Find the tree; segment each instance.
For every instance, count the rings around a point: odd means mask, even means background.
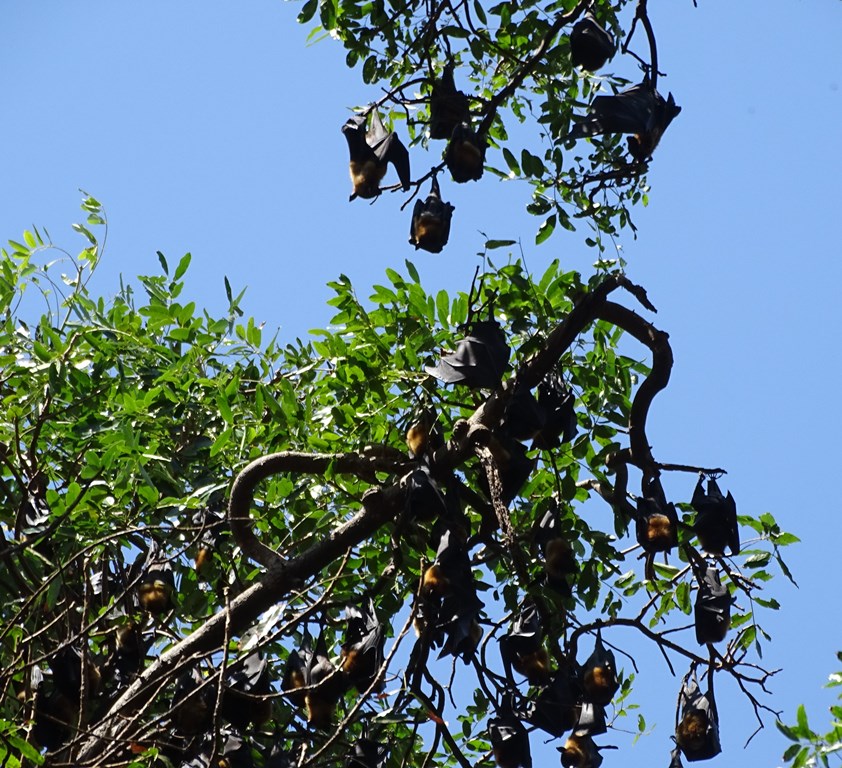
[[[591,644],[609,643],[611,627],[629,625],[713,683],[716,672],[734,676],[760,713],[766,673],[747,655],[763,636],[753,606],[776,607],[754,595],[779,547],[793,540],[768,516],[740,521],[759,535],[734,561],[716,558],[730,592],[751,599],[732,619],[728,645],[698,648],[672,635],[702,590],[706,567],[694,544],[704,501],[675,520],[659,486],[660,473],[690,471],[717,478],[722,469],[657,461],[646,437],[646,419],[654,397],[668,383],[672,360],[667,334],[636,312],[653,309],[645,293],[609,263],[587,281],[553,263],[534,278],[517,262],[485,271],[467,294],[426,293],[409,263],[364,304],[344,277],[334,283],[335,326],[308,343],[265,342],[254,321],[240,322],[240,300],[228,287],[228,316],[217,319],[178,302],[189,260],[142,279],[143,300],[128,285],[110,302],[90,296],[85,283],[102,250],[94,232],[105,220],[97,200],[87,197],[86,248],[63,283],[33,260],[51,242],[35,229],[4,253],[4,528],[4,738],[11,751],[56,765],[168,760],[176,764],[239,763],[254,748],[268,762],[424,763],[440,754],[464,766],[495,751],[501,765],[525,763],[524,722],[560,737],[575,727],[599,735],[599,695],[582,693]],[[399,99],[407,79],[452,58],[488,82],[474,106],[479,134],[503,143],[502,105],[517,116],[537,93],[553,146],[542,156],[503,150],[511,171],[526,170],[535,183],[534,211],[546,216],[541,238],[580,212],[594,225],[594,243],[629,221],[628,205],[641,197],[648,155],[628,160],[616,133],[596,140],[590,155],[563,170],[561,145],[578,95],[588,96],[593,82],[570,67],[566,32],[585,8],[408,7],[405,24],[383,24],[385,8],[307,4],[302,17],[319,10],[324,26],[342,36],[367,78],[392,82],[388,99]],[[679,566],[647,560],[647,570],[626,566],[622,542],[647,517],[666,521],[680,542]],[[617,717],[624,715],[634,675],[603,675]],[[651,87],[659,70],[651,25],[642,2],[633,18],[647,33]],[[48,308],[32,323],[20,298],[42,287]],[[608,502],[608,523],[600,525],[582,504],[593,495]],[[473,22],[469,13],[505,21],[496,39]],[[596,8],[602,22],[619,31],[616,5]],[[447,701],[449,675],[474,695]],[[424,366],[456,382],[440,387]],[[373,666],[354,671],[354,653]],[[411,432],[413,457],[404,448],[404,432]],[[642,546],[655,549],[643,526]]]

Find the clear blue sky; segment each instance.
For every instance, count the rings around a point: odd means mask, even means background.
[[[582,244],[586,232],[554,237],[540,248],[532,245],[537,222],[522,212],[529,190],[487,175],[477,184],[443,186],[444,197],[456,206],[451,242],[442,255],[416,254],[407,243],[410,216],[397,196],[348,204],[347,148],[339,130],[351,107],[377,97],[344,67],[344,52],[333,40],[305,47],[306,30],[293,23],[299,6],[274,0],[119,3],[5,0],[0,7],[0,87],[3,115],[0,131],[0,239],[18,238],[25,227],[45,225],[56,241],[75,250],[82,247],[68,227],[80,218],[78,187],[103,201],[110,221],[109,244],[96,284],[103,293],[114,293],[118,275],[156,272],[158,249],[174,263],[187,250],[194,254],[188,293],[215,310],[224,306],[223,274],[237,287],[248,286],[245,310],[290,339],[329,321],[326,282],[344,271],[361,293],[408,257],[418,265],[428,289],[466,289],[485,238],[521,238],[528,265],[537,272],[553,257],[587,273],[595,255]],[[826,725],[830,693],[821,689],[841,643],[837,589],[842,528],[841,498],[833,489],[840,463],[839,353],[840,205],[842,98],[842,4],[836,0],[698,0],[651,0],[650,13],[658,36],[663,92],[671,89],[682,109],[654,156],[650,207],[637,211],[638,239],[622,236],[631,279],[645,285],[659,312],[654,322],[670,333],[676,361],[670,388],[656,399],[648,433],[660,460],[728,468],[724,482],[743,513],[770,511],[804,542],[788,554],[801,590],[779,580],[772,589],[784,608],[764,622],[775,641],[764,645],[764,664],[785,670],[771,682],[771,703],[792,722],[796,703],[805,701],[816,724]],[[606,766],[667,764],[677,683],[656,653],[640,653],[641,674],[635,698],[657,730],[628,751],[606,753]],[[770,721],[744,754],[741,746],[754,729],[752,709],[730,683],[718,688],[724,752],[714,763],[721,768],[777,765],[786,743]],[[689,499],[694,478],[671,478],[667,489],[677,499]],[[608,735],[602,743],[626,744],[625,737]]]

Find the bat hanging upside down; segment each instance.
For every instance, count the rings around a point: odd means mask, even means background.
[[[353,192],[349,199],[353,200],[357,197],[368,199],[376,198],[380,193],[380,183],[385,175],[389,162],[394,166],[404,191],[408,190],[410,185],[410,164],[408,151],[394,132],[387,131],[377,111],[372,110],[368,129],[369,118],[367,113],[355,115],[348,119],[341,129],[348,143],[350,158],[350,173],[353,185]]]

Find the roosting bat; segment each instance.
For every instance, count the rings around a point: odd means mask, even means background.
[[[494,319],[474,322],[470,325],[467,336],[459,341],[455,353],[442,356],[437,366],[427,366],[424,370],[447,383],[460,383],[472,388],[492,388],[498,386],[507,366],[511,351],[507,343],[503,330]]]
[[[557,505],[554,501],[551,507],[547,510],[538,525],[535,535],[535,541],[541,548],[544,559],[545,580],[548,587],[557,592],[564,597],[570,597],[572,593],[570,578],[579,570],[572,547],[568,539],[562,532]]]
[[[740,541],[735,502],[730,492],[724,497],[713,477],[708,479],[707,494],[703,487],[703,476],[700,477],[690,502],[697,512],[694,529],[702,549],[713,555],[724,555],[726,547],[730,549],[732,555],[738,554],[740,547]]]
[[[591,106],[589,116],[575,125],[568,136],[573,139],[608,133],[621,133],[634,134],[628,138],[628,150],[636,161],[645,161],[651,156],[665,130],[682,109],[676,105],[671,92],[666,100],[645,81],[613,96],[597,96]]]
[[[587,735],[582,736],[573,734],[567,738],[564,748],[560,748],[561,756],[561,764],[566,768],[599,768],[603,761],[598,748],[591,737]]]
[[[574,409],[575,397],[572,391],[565,384],[561,377],[556,374],[551,374],[543,379],[538,387],[537,401],[545,415],[545,423],[535,437],[533,441],[533,447],[547,450],[572,441],[576,437],[577,427],[577,417]]]
[[[601,634],[598,629],[594,651],[584,664],[581,673],[581,683],[586,701],[605,706],[609,704],[619,687],[619,682],[616,672],[616,662],[613,652],[605,648],[601,639]]]
[[[432,476],[428,467],[422,465],[411,472],[407,480],[406,507],[408,516],[413,520],[427,521],[439,518],[447,513],[446,501],[436,481]]]
[[[454,181],[458,183],[463,183],[473,180],[479,180],[483,174],[487,144],[485,138],[477,134],[471,126],[470,122],[465,121],[455,127],[446,149],[444,159]]]
[[[719,572],[715,565],[709,564],[704,570],[699,569],[696,576],[699,580],[699,587],[694,608],[695,628],[697,642],[701,644],[721,642],[725,637],[730,627],[730,611],[732,603],[732,598],[728,588],[721,584]]]
[[[607,732],[607,724],[604,706],[590,702],[582,702],[578,707],[578,714],[576,723],[573,729],[573,734],[579,736],[593,736],[603,734]]]
[[[153,615],[160,615],[174,607],[174,599],[175,585],[171,562],[160,558],[158,545],[153,542],[149,548],[144,565],[145,569],[137,587],[137,597],[142,608]]]
[[[191,736],[206,732],[212,724],[215,687],[209,684],[203,686],[203,677],[196,667],[184,673],[177,679],[172,699],[171,720],[176,730],[183,735]]]
[[[549,684],[551,677],[550,657],[543,643],[543,634],[536,606],[532,603],[527,603],[522,609],[515,620],[509,633],[501,638],[500,646],[504,664],[509,665],[526,678],[531,685],[539,686]]]
[[[340,667],[345,677],[347,685],[355,687],[363,693],[373,685],[383,660],[383,649],[385,641],[384,626],[377,620],[373,603],[369,598],[366,608],[350,606],[346,609],[347,621],[347,628],[340,654]],[[382,681],[377,690],[382,690]]]
[[[518,383],[506,405],[500,424],[501,431],[508,436],[520,441],[526,441],[534,438],[546,424],[547,414],[528,387]]]
[[[416,200],[412,216],[409,243],[415,246],[416,250],[420,248],[432,253],[440,253],[448,241],[450,230],[452,214],[454,206],[449,203],[442,201],[438,180],[433,177],[430,192],[425,201]]]
[[[344,679],[329,659],[323,633],[320,634],[313,649],[301,649],[290,654],[283,680],[284,692],[293,703],[304,706],[308,724],[317,729],[327,729],[330,725],[338,702],[344,691]]]
[[[469,99],[463,92],[456,90],[454,78],[454,64],[451,60],[444,68],[441,79],[433,84],[430,100],[430,138],[435,139],[450,139],[456,127],[463,123],[470,123]]]
[[[251,723],[260,726],[271,718],[271,690],[269,668],[266,660],[258,651],[252,651],[229,673],[222,699],[222,715],[233,725],[242,731]]]
[[[408,191],[410,184],[410,170],[409,153],[395,133],[386,130],[377,111],[372,109],[369,128],[367,114],[357,114],[348,119],[341,129],[347,140],[350,156],[350,173],[353,185],[353,192],[349,199],[361,198],[370,199],[377,197],[380,193],[380,182],[385,175],[388,162],[393,165],[397,173],[403,189]]]
[[[684,756],[689,761],[705,760],[713,757],[721,752],[715,703],[711,692],[706,695],[700,691],[694,670],[692,669],[683,682],[679,698],[682,719],[677,723],[675,735],[676,741]]]
[[[646,482],[643,495],[637,499],[636,532],[637,541],[649,556],[657,552],[667,552],[677,545],[678,518],[674,505],[667,502],[660,480],[656,477],[652,477]],[[651,566],[651,558],[647,558],[647,572]],[[654,577],[647,573],[647,578]]]
[[[527,454],[527,449],[519,441],[506,437],[492,435],[488,446],[492,453],[499,477],[501,488],[501,499],[505,505],[509,505],[518,494],[528,480],[535,467],[537,460],[530,458]],[[490,498],[485,472],[481,470],[479,484]]]
[[[579,688],[578,683],[568,668],[560,668],[555,672],[549,685],[543,687],[535,698],[526,704],[524,712],[525,717],[530,723],[554,736],[560,736],[575,726],[577,719],[577,706],[579,695]]]
[[[389,755],[389,745],[382,742],[378,742],[364,736],[356,741],[344,762],[344,768],[385,768],[386,763]]]
[[[596,20],[592,14],[588,13],[585,18],[577,22],[572,28],[569,39],[570,43],[571,62],[574,67],[580,66],[585,69],[593,72],[602,68],[609,59],[613,57],[616,50],[615,42],[612,37]]]
[[[523,725],[513,712],[510,699],[507,695],[503,700],[497,717],[488,720],[488,731],[494,757],[497,764],[500,768],[531,768],[532,763],[528,735]]]

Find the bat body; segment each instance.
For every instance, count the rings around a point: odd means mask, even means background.
[[[206,732],[212,726],[213,704],[211,696],[213,689],[210,685],[202,686],[203,679],[201,674],[195,667],[183,674],[177,679],[172,701],[171,718],[174,726],[179,733],[186,736],[191,736]]]
[[[375,741],[366,737],[362,737],[355,742],[344,763],[344,768],[385,768],[389,753],[389,749],[388,744]]]
[[[267,660],[259,652],[252,652],[228,674],[227,684],[222,696],[222,712],[224,717],[238,729],[243,730],[250,724],[261,725],[267,722],[271,716],[271,684]]]
[[[432,455],[435,449],[443,445],[442,435],[436,424],[437,418],[435,412],[430,408],[424,408],[416,413],[409,428],[406,433],[406,442],[410,458],[421,459],[427,455]]]
[[[708,480],[707,494],[704,490],[701,476],[692,496],[691,503],[697,512],[694,529],[700,545],[705,551],[713,555],[724,555],[727,547],[732,555],[738,554],[740,547],[740,539],[735,502],[730,492],[724,496],[713,478]]]
[[[603,734],[607,732],[607,724],[604,706],[590,702],[583,701],[578,708],[578,715],[576,723],[573,730],[573,734],[579,736],[591,736]]]
[[[486,140],[475,132],[467,120],[456,125],[446,149],[444,159],[454,181],[458,183],[463,183],[481,178],[484,170],[486,147]]]
[[[373,685],[383,661],[383,648],[385,641],[384,627],[376,618],[373,604],[370,599],[367,608],[361,609],[351,606],[347,610],[347,627],[345,640],[340,653],[340,667],[346,679],[346,684],[355,687],[361,691],[366,691]]]
[[[677,744],[687,761],[707,760],[721,752],[718,729],[718,722],[712,693],[703,694],[700,690],[693,670],[684,679],[679,697],[681,712],[681,719],[676,725],[675,737]]]
[[[612,37],[596,20],[590,12],[573,26],[569,38],[570,44],[571,62],[574,67],[581,67],[586,70],[594,72],[602,68],[609,59],[613,57],[616,47]]]
[[[578,568],[572,546],[562,532],[557,508],[554,504],[544,515],[539,524],[534,538],[541,548],[544,558],[545,579],[547,586],[557,592],[564,597],[569,597],[573,594],[569,578],[577,572]]]
[[[724,640],[730,627],[730,612],[732,601],[730,593],[727,587],[721,584],[718,568],[709,564],[704,573],[700,574],[699,588],[694,608],[695,627],[696,639],[700,644],[715,643]]]
[[[427,372],[447,383],[460,383],[473,388],[492,388],[498,386],[506,369],[511,352],[502,329],[494,319],[472,322],[467,336],[459,341],[455,353],[443,356],[435,367],[429,366],[425,368]]]
[[[542,686],[550,683],[552,673],[549,655],[543,643],[543,631],[541,627],[537,609],[533,603],[527,603],[514,621],[510,632],[500,640],[501,653],[505,664],[509,665],[526,678],[531,685]]]
[[[350,173],[353,186],[352,200],[358,197],[365,199],[376,198],[380,193],[380,182],[384,178],[389,162],[393,165],[397,173],[403,189],[408,191],[410,184],[410,172],[409,153],[395,133],[386,130],[377,111],[373,109],[370,114],[370,124],[368,114],[355,115],[348,119],[341,129],[347,141],[350,157]]]
[[[305,706],[308,724],[315,728],[325,730],[329,728],[339,699],[342,695],[343,679],[329,659],[323,635],[320,635],[313,652],[308,661],[306,678],[308,686],[314,686],[312,690],[307,691],[305,695]]]
[[[554,674],[549,684],[541,689],[536,697],[526,705],[524,715],[530,723],[554,736],[560,736],[575,726],[578,717],[577,708],[579,693],[579,685],[568,669],[560,668]]]
[[[537,401],[544,414],[544,423],[533,439],[533,448],[548,449],[557,447],[561,444],[570,442],[575,438],[577,429],[577,417],[574,409],[575,397],[572,392],[558,375],[552,375],[542,380],[538,387]]]
[[[437,179],[433,178],[430,192],[425,201],[416,200],[412,217],[409,242],[417,249],[422,249],[432,253],[440,253],[448,241],[454,205],[442,201],[439,186]]]
[[[488,446],[492,453],[498,472],[501,488],[501,498],[504,504],[508,506],[518,494],[529,478],[535,467],[537,460],[528,457],[526,448],[519,441],[503,436],[496,436],[492,434]],[[482,472],[479,479],[480,485],[490,498],[486,475]]]
[[[531,768],[532,764],[528,734],[519,719],[513,713],[509,697],[503,699],[498,716],[488,720],[488,732],[495,761],[500,768]]]
[[[430,138],[435,139],[450,139],[456,127],[463,123],[470,123],[469,101],[467,96],[455,87],[453,62],[449,62],[444,68],[441,79],[433,84],[430,102]]]
[[[153,543],[150,547],[147,557],[147,566],[138,584],[136,591],[138,600],[142,608],[152,615],[161,615],[174,607],[174,599],[175,585],[171,562],[159,560],[157,544]]]
[[[645,161],[651,156],[665,130],[682,109],[676,105],[671,92],[666,100],[645,81],[613,96],[597,96],[594,100],[588,117],[574,126],[569,135],[573,139],[608,133],[620,133],[633,134],[628,141],[629,152],[636,161]]]
[[[521,441],[526,441],[534,438],[546,424],[546,413],[530,390],[525,386],[517,384],[507,404],[500,425],[501,431],[509,437]]]
[[[636,532],[637,540],[646,553],[665,552],[671,550],[677,543],[678,518],[674,505],[667,502],[658,478],[653,478],[644,490],[644,495],[637,499]]]
[[[591,737],[586,735],[582,736],[573,734],[567,738],[564,746],[561,750],[561,764],[566,768],[599,768],[603,761],[598,748]]]
[[[602,706],[608,705],[619,688],[619,682],[616,672],[616,662],[613,652],[605,648],[602,642],[600,633],[598,631],[594,650],[582,669],[581,678],[582,689],[585,696],[585,700]]]
[[[422,465],[411,472],[407,481],[406,507],[409,517],[414,520],[429,521],[446,515],[447,509],[445,498],[427,466]]]

